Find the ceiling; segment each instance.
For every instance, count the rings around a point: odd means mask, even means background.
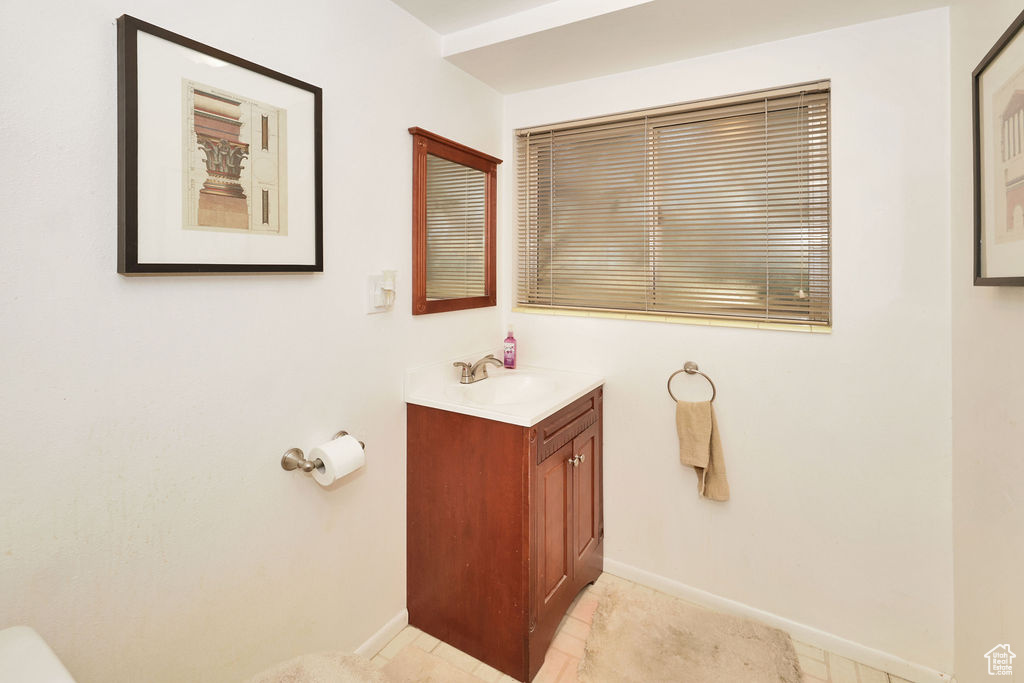
[[[443,35],[475,26],[553,2],[555,0],[392,0],[397,4],[439,33]]]
[[[948,5],[948,0],[522,0],[392,0],[442,35],[444,58],[503,93],[511,93],[640,68]]]

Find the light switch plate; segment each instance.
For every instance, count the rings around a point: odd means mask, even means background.
[[[392,310],[396,296],[396,272],[392,270],[385,270],[378,274],[368,276],[367,305],[367,314],[383,313]]]

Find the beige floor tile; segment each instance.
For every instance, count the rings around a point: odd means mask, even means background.
[[[584,640],[589,636],[591,625],[569,615],[563,622],[556,633],[564,633]]]
[[[404,629],[378,653],[388,659],[392,659],[407,645],[413,642],[423,632],[411,626]]]
[[[828,671],[825,663],[800,654],[799,661],[801,669],[804,673],[821,679],[828,680]]]
[[[432,681],[439,683],[480,683],[482,682],[470,673],[462,670],[444,659],[432,653],[428,653],[412,645],[404,647],[397,657],[389,662],[383,669],[384,674],[392,681],[400,681],[404,683],[410,683]]]
[[[582,659],[585,653],[585,641],[563,632],[557,634],[552,641],[551,648],[559,650],[570,656],[578,659]]]
[[[825,679],[821,679],[810,675],[805,672],[802,676],[802,683],[829,683]]]
[[[486,664],[481,662],[477,668],[472,672],[475,677],[478,678],[487,683],[495,683],[501,679],[503,675],[500,671]]]
[[[863,664],[857,663],[857,667],[860,683],[889,683],[889,678],[887,674],[879,670],[867,666]]]
[[[419,636],[413,641],[413,645],[427,652],[431,652],[440,642],[439,639],[425,632],[421,632]]]
[[[820,648],[794,640],[793,643],[796,651],[798,655],[804,655],[810,658],[822,661],[826,660],[825,659],[824,651]]]
[[[543,665],[532,683],[578,683],[578,668],[585,651],[585,642],[589,634],[598,602],[592,587],[588,586],[577,595],[561,623]],[[794,647],[799,658],[804,683],[901,683],[911,683],[906,680],[825,651],[821,648],[794,640]],[[515,683],[515,679],[479,661],[448,644],[413,627],[408,627],[401,632],[371,660],[375,667],[382,668],[404,648],[411,645],[431,653],[485,683]],[[643,593],[653,590],[609,574],[602,574],[597,581],[598,585],[616,585]]]
[[[447,643],[441,642],[434,649],[432,653],[456,667],[471,674],[482,662],[469,655],[455,648]]]
[[[597,610],[598,603],[597,599],[592,597],[584,597],[577,602],[570,613],[574,617],[588,624],[592,624],[594,612]]]
[[[533,683],[556,683],[561,675],[562,671],[569,662],[571,658],[563,652],[550,648],[546,654],[544,662],[533,681]]]
[[[832,653],[827,654],[830,675],[832,683],[859,683],[855,663],[848,659]]]
[[[372,665],[379,669],[383,668],[389,661],[388,659],[379,654],[370,659]]]
[[[579,683],[578,671],[581,660],[574,658],[570,658],[564,667],[556,683]]]

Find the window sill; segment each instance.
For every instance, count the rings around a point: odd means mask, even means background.
[[[813,325],[797,323],[763,322],[748,320],[735,320],[708,318],[692,316],[636,312],[623,312],[525,306],[514,306],[511,312],[544,315],[632,320],[719,327],[746,328],[824,334],[831,334],[832,326]]]

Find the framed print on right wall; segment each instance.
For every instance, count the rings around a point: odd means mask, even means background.
[[[973,72],[974,216],[974,284],[986,286],[1024,286],[1024,37],[1021,30],[1024,25],[1023,12],[1004,33]]]

